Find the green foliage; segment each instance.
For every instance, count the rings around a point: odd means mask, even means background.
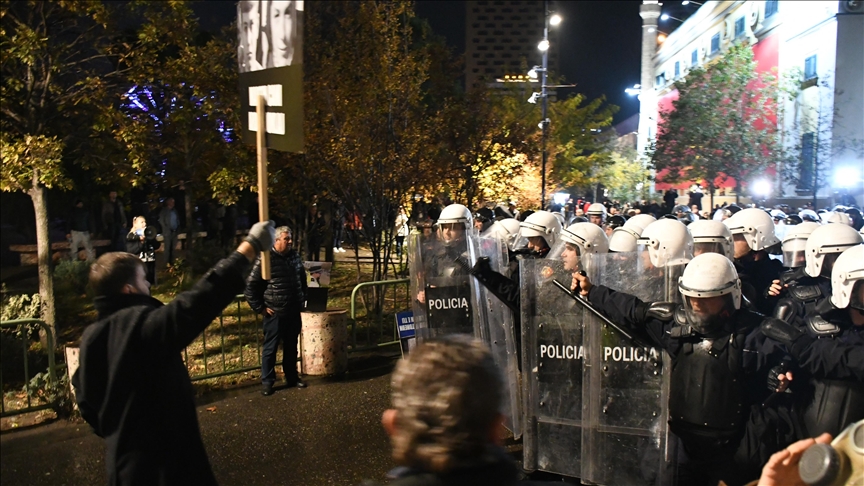
[[[40,313],[40,299],[39,294],[27,295],[28,294],[12,295],[8,295],[4,283],[2,291],[2,306],[0,306],[0,320],[5,321],[21,319],[25,319],[38,318]]]
[[[634,201],[645,199],[648,193],[648,184],[650,173],[639,159],[635,150],[630,149],[609,152],[610,164],[603,166],[597,179],[608,189],[610,199],[622,201]]]
[[[61,416],[68,416],[71,412],[72,406],[69,393],[70,387],[66,373],[59,373],[55,380],[51,380],[48,370],[35,374],[27,385],[22,390],[30,397],[31,401],[34,405],[43,404],[53,404],[53,408]]]
[[[713,192],[716,178],[734,177],[738,185],[750,175],[758,173],[779,159],[780,153],[776,121],[779,91],[774,76],[758,73],[752,50],[748,44],[741,43],[732,47],[721,57],[704,67],[693,68],[683,79],[674,84],[680,96],[673,103],[673,110],[661,114],[657,140],[648,154],[656,170],[669,169],[666,181],[687,180],[703,180]]]
[[[612,162],[608,145],[601,137],[601,129],[611,126],[614,114],[620,109],[614,105],[605,105],[605,96],[587,102],[584,95],[578,94],[564,100],[560,100],[550,104],[551,133],[550,138],[552,142],[549,151],[553,169],[553,173],[563,186],[580,186],[591,185],[598,182],[601,169]]]
[[[58,289],[66,289],[74,293],[78,297],[85,293],[88,283],[90,266],[89,262],[74,260],[76,261],[63,260],[55,267],[54,276]]]
[[[18,138],[13,138],[9,133],[3,133],[0,137],[0,159],[2,159],[2,177],[0,177],[0,190],[7,192],[14,191],[26,192],[33,188],[34,184],[46,187],[69,188],[71,183],[64,173],[62,162],[63,143],[57,136],[33,135],[28,134]]]

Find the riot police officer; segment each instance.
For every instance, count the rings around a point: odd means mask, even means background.
[[[669,401],[669,426],[682,442],[687,458],[681,466],[681,480],[689,484],[716,484],[719,479],[734,483],[758,474],[758,460],[736,459],[735,454],[744,432],[749,410],[764,397],[764,377],[756,373],[759,364],[753,347],[762,316],[741,307],[741,282],[730,259],[715,253],[706,253],[693,258],[684,271],[678,286],[684,305],[667,302],[643,302],[634,296],[601,286],[594,286],[585,275],[575,275],[577,287],[590,303],[616,323],[632,330],[635,335],[666,350],[672,359],[671,382]]]
[[[571,272],[577,272],[585,269],[580,263],[581,256],[592,253],[607,253],[609,249],[608,240],[604,231],[596,225],[591,223],[576,223],[562,230],[557,244],[548,254],[547,259],[562,261],[564,270]]]
[[[607,216],[607,210],[604,204],[597,202],[599,203],[592,203],[589,207],[586,213],[590,223],[594,224],[601,227],[605,224]]]
[[[557,217],[549,211],[541,210],[531,214],[520,224],[520,228],[511,248],[514,253],[524,258],[545,258],[551,249],[556,243],[561,229],[561,225]],[[491,292],[510,308],[518,317],[519,311],[519,282],[518,271],[506,276],[491,269],[488,259],[480,258],[471,270],[472,275]]]
[[[719,253],[731,259],[733,258],[732,245],[732,235],[727,226],[721,222],[703,219],[692,222],[688,227],[694,242],[694,257],[704,253]]]
[[[634,252],[637,248],[637,242],[645,227],[657,220],[653,216],[646,214],[638,214],[627,220],[624,225],[614,229],[611,235],[609,235],[609,252]]]
[[[769,250],[773,250],[780,242],[774,231],[774,223],[772,217],[764,211],[756,208],[748,208],[738,212],[728,219],[723,221],[729,228],[733,238],[734,265],[742,281],[744,296],[760,312],[764,314],[770,314],[776,304],[776,298],[767,294],[769,288],[779,276],[782,271],[782,263],[769,257]]]
[[[859,244],[846,250],[836,259],[831,272],[832,287],[830,297],[831,309],[806,316],[803,328],[776,317],[768,318],[762,323],[762,333],[783,344],[793,360],[792,370],[785,378],[792,378],[791,391],[804,428],[799,438],[807,437],[826,432],[836,435],[851,423],[864,418],[864,245]]]

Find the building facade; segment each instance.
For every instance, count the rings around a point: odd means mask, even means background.
[[[642,154],[656,135],[659,113],[670,108],[678,95],[673,83],[695,66],[701,66],[720,56],[735,42],[746,41],[752,46],[759,71],[800,78],[800,92],[796,98],[787,100],[782,107],[780,121],[784,148],[798,159],[793,165],[776,167],[767,175],[773,179],[772,198],[791,203],[819,200],[822,205],[830,204],[841,194],[851,194],[860,206],[864,201],[864,161],[856,146],[864,140],[864,4],[856,0],[830,1],[707,1],[661,43],[657,42],[657,19],[661,16],[662,3],[646,0],[641,7],[643,22],[643,48],[638,146]],[[659,174],[656,190],[667,188]]]
[[[543,36],[546,14],[543,1],[515,0],[480,0],[466,2],[466,42],[465,67],[466,87],[470,88],[480,83],[493,84],[511,76],[525,75],[532,66],[541,64],[541,53],[537,47]],[[549,71],[553,73],[557,72],[558,62],[558,46],[556,29],[550,29]],[[554,11],[554,2],[545,2],[549,11]]]

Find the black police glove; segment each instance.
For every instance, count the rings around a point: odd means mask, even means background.
[[[269,250],[272,246],[276,238],[275,231],[275,226],[272,220],[271,221],[255,223],[249,231],[248,236],[244,239],[258,252]]]
[[[780,384],[779,376],[786,373],[789,369],[788,363],[784,362],[769,369],[768,373],[767,382],[767,386],[768,390],[772,392],[776,392]],[[787,393],[791,393],[791,391],[788,387],[785,391]]]
[[[671,302],[651,302],[645,311],[645,316],[660,320],[664,322],[670,322],[673,318],[678,304]]]
[[[490,264],[490,259],[487,257],[480,257],[470,271],[471,275],[476,276],[487,275],[493,271]]]
[[[797,358],[802,350],[814,340],[809,336],[805,332],[790,324],[782,320],[772,317],[768,317],[763,320],[760,326],[761,332],[766,336],[780,342],[785,345],[792,356]]]

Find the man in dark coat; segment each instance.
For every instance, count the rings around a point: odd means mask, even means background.
[[[101,319],[86,329],[81,341],[79,367],[72,379],[82,416],[105,441],[108,485],[201,485],[216,484],[200,435],[192,386],[181,352],[213,321],[243,287],[245,270],[262,248],[269,248],[273,238],[273,222],[256,224],[234,253],[218,263],[191,289],[178,295],[174,301],[165,305],[150,296],[143,263],[137,256],[118,252],[104,254],[91,266],[90,283],[97,296],[94,303]]]
[[[305,388],[306,384],[299,377],[296,364],[298,339],[302,325],[301,312],[305,304],[307,290],[306,271],[299,253],[291,248],[292,232],[286,225],[276,229],[276,236],[271,255],[271,275],[269,280],[263,280],[261,274],[260,259],[256,261],[248,280],[245,292],[246,300],[254,311],[263,315],[264,342],[262,352],[262,394],[266,396],[272,395],[276,377],[275,373],[276,355],[280,341],[284,342],[282,367],[287,387]]]

